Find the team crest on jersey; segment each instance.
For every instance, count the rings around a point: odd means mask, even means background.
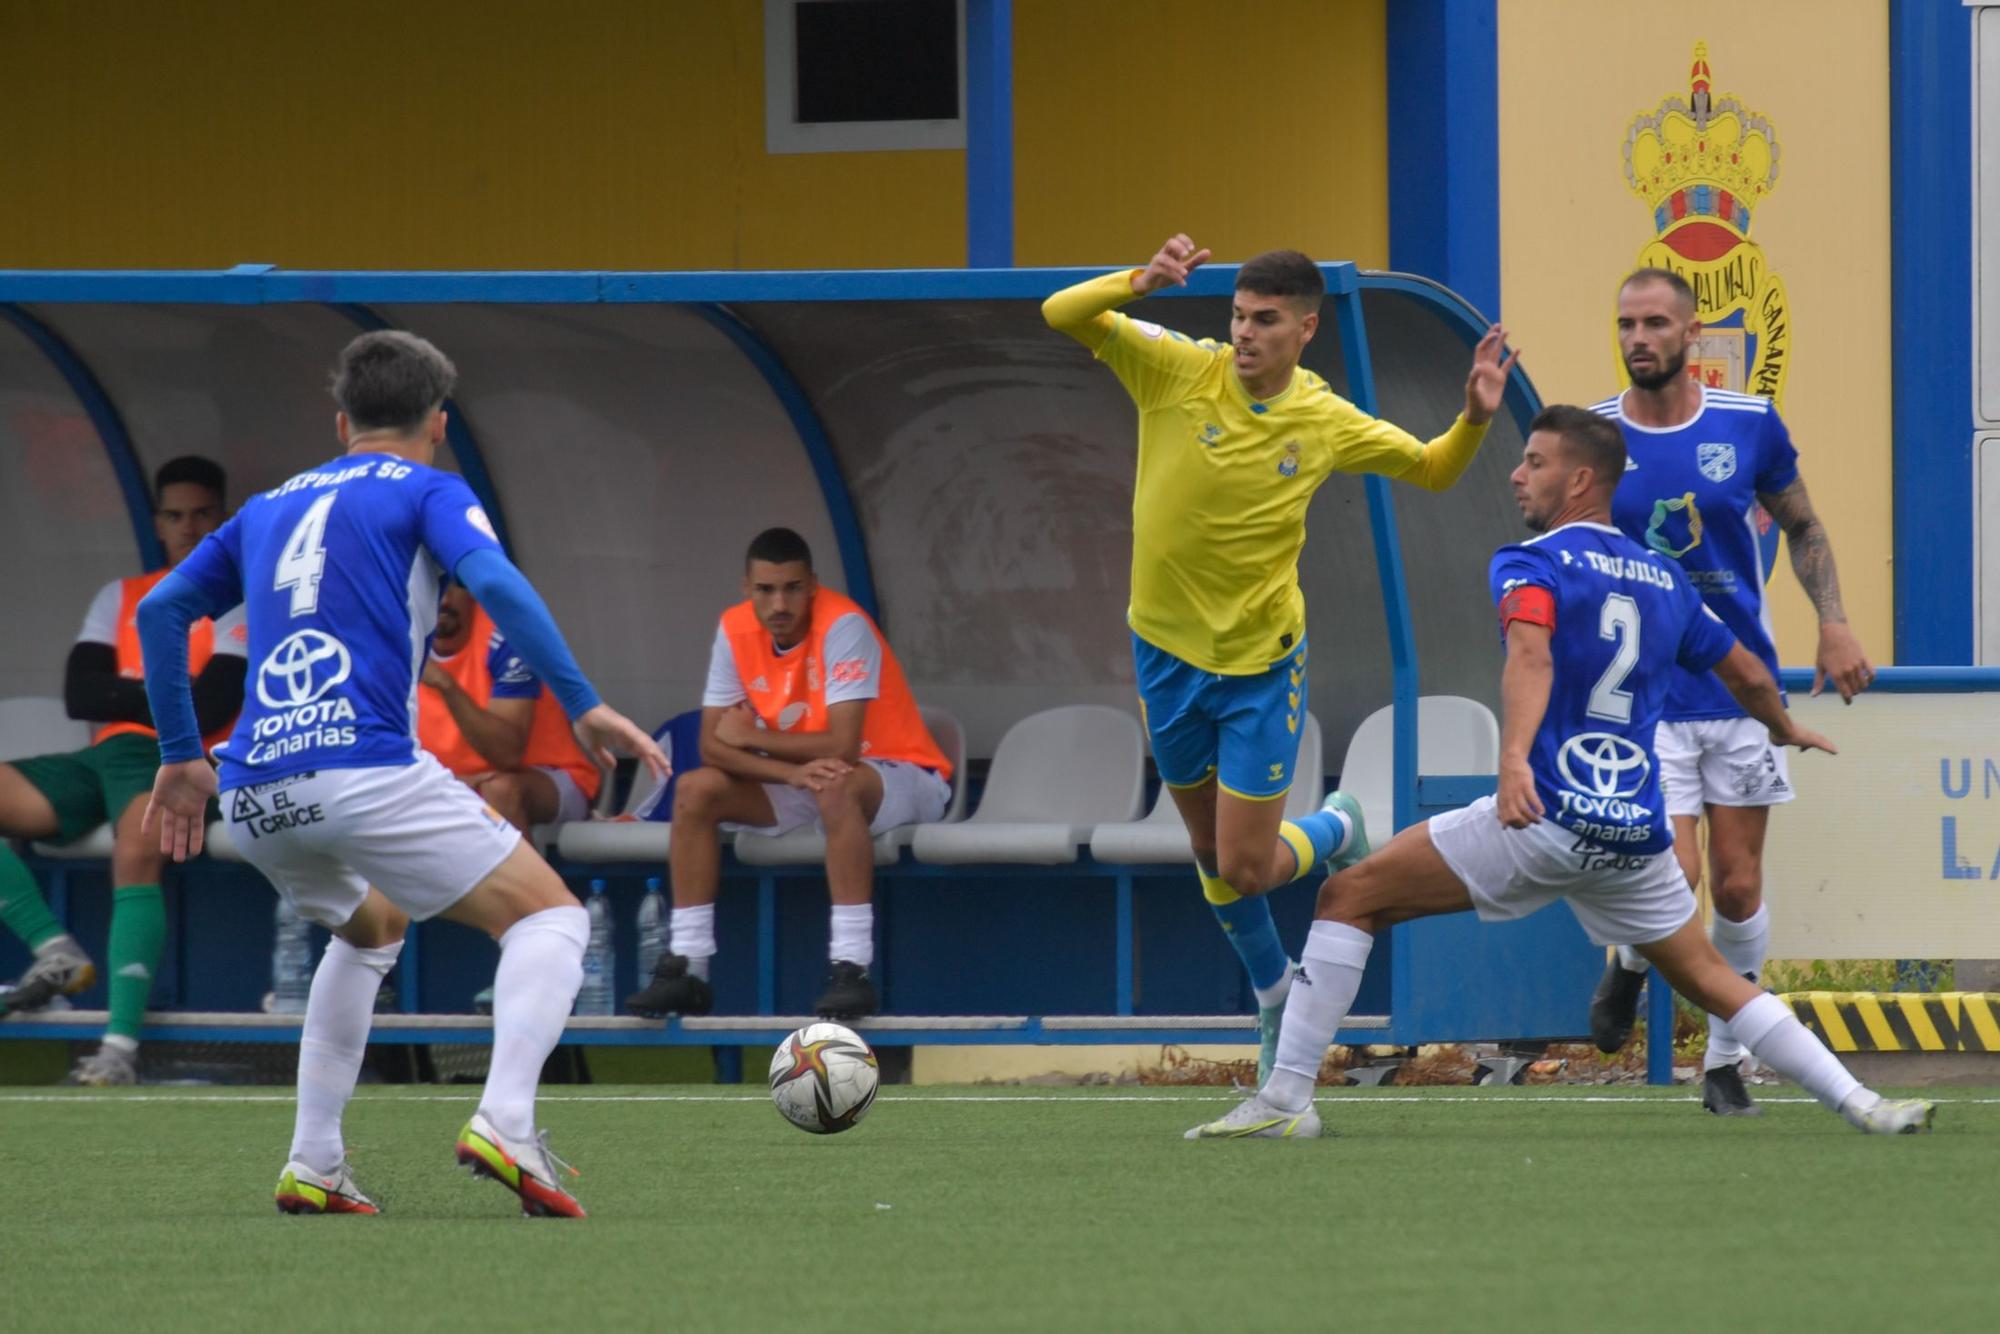
[[[1677,560],[1702,543],[1703,521],[1694,493],[1689,491],[1676,498],[1663,498],[1655,501],[1645,536],[1646,543],[1654,551]]]
[[[1727,442],[1708,442],[1697,445],[1697,467],[1701,474],[1711,482],[1720,483],[1733,476],[1737,468],[1737,456],[1734,444]]]
[[[1217,423],[1208,422],[1203,424],[1198,436],[1201,443],[1212,448],[1218,443],[1223,433],[1222,429]]]
[[[1285,452],[1277,466],[1277,470],[1280,475],[1287,478],[1295,476],[1300,469],[1300,444],[1296,441],[1289,441],[1285,446]]]

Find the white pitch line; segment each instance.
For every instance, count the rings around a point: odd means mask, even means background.
[[[1524,1104],[1587,1105],[1675,1105],[1699,1101],[1692,1095],[1634,1095],[1510,1096],[1496,1092],[1491,1094],[1381,1095],[1333,1096],[1326,1101],[1346,1109],[1382,1105],[1454,1104],[1492,1107]],[[1242,1093],[1147,1095],[887,1095],[879,1100],[910,1105],[954,1103],[990,1104],[1027,1103],[1110,1104],[1156,1103],[1169,1104],[1225,1101]],[[157,1094],[0,1094],[0,1103],[31,1103],[116,1105],[150,1103],[293,1103],[293,1095]],[[537,1103],[692,1103],[747,1104],[768,1102],[763,1094],[611,1095],[541,1094]],[[360,1094],[356,1101],[380,1103],[476,1103],[477,1095],[408,1095],[372,1096]],[[2000,1105],[2000,1098],[1937,1098],[1928,1099],[1940,1105]],[[1816,1099],[1796,1096],[1758,1097],[1759,1103],[1814,1105]]]

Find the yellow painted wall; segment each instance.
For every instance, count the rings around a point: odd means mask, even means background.
[[[340,0],[340,4],[250,5],[222,0],[0,1],[0,174],[8,206],[0,210],[0,267],[207,267],[249,261],[322,268],[748,268],[952,265],[964,262],[964,154],[944,151],[771,155],[764,152],[762,0],[596,0],[568,8],[519,0]]]
[[[767,155],[763,143],[763,0],[594,0],[583,13],[515,0],[356,0],[291,8],[202,0],[173,3],[0,0],[0,174],[10,206],[0,211],[0,267],[212,267],[253,260],[297,268],[738,268],[955,266],[965,261],[965,154],[955,151]],[[1172,230],[1188,229],[1229,260],[1281,245],[1381,265],[1387,256],[1383,0],[1245,0],[1228,15],[1229,33],[1263,33],[1254,61],[1230,58],[1212,7],[1190,0],[1021,0],[1015,5],[1017,258],[1023,265],[1140,261]]]
[[[1072,0],[1015,0],[1016,258],[1023,265],[1141,262],[1173,231],[1184,231],[1229,261],[1281,246],[1383,268],[1388,258],[1385,22],[1383,0],[1244,0],[1220,7],[1207,0],[1089,3]]]
[[[1666,6],[1622,0],[1504,0],[1499,8],[1502,267],[1505,318],[1546,400],[1593,403],[1622,384],[1613,331],[1615,289],[1654,234],[1649,206],[1627,188],[1622,155],[1627,125],[1671,94],[1687,97],[1693,45],[1705,40],[1716,96],[1733,94],[1770,121],[1780,152],[1780,178],[1754,214],[1749,234],[1788,290],[1793,351],[1782,404],[1810,491],[1833,539],[1849,618],[1874,660],[1888,662],[1892,651],[1889,137],[1886,5],[1874,0],[1828,5],[1819,0],[1680,0]],[[1781,660],[1809,665],[1816,643],[1816,620],[1782,556],[1771,599]]]

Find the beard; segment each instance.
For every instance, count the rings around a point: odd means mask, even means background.
[[[1686,354],[1684,350],[1671,358],[1663,360],[1654,371],[1643,374],[1633,368],[1628,361],[1625,366],[1634,386],[1648,392],[1657,391],[1685,374]]]

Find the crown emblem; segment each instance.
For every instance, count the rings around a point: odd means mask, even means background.
[[[1688,97],[1668,96],[1654,111],[1637,115],[1628,127],[1623,153],[1628,187],[1653,208],[1656,236],[1696,220],[1726,227],[1738,240],[1748,234],[1754,210],[1774,187],[1779,174],[1779,149],[1770,122],[1732,96],[1713,95],[1705,41],[1695,43]]]

